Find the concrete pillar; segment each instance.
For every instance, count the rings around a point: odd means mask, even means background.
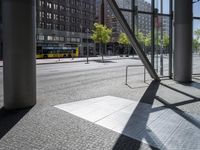
[[[175,0],[175,11],[174,34],[174,60],[174,80],[180,82],[190,82],[192,79],[192,1],[190,0]]]
[[[36,102],[36,71],[35,54],[36,46],[35,42],[36,22],[36,9],[35,0],[2,0],[3,16],[3,46],[4,54],[3,52],[4,58],[4,107],[7,109],[20,109],[33,106]]]

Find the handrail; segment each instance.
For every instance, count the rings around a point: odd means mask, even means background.
[[[131,67],[144,67],[144,83],[146,83],[146,70],[144,66],[145,65],[127,65],[126,68],[126,72],[125,85],[128,85],[127,81],[128,83],[128,68]]]

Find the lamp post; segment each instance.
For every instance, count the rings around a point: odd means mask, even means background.
[[[88,27],[86,31],[87,33],[87,60],[86,64],[89,64],[89,59],[88,61],[89,53],[89,43],[88,38],[89,40],[88,33],[89,35],[89,30]]]

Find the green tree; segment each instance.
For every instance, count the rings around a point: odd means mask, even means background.
[[[99,48],[101,52],[102,58],[102,62],[104,62],[104,60],[103,55],[102,44],[105,44],[105,48],[106,46],[106,45],[110,40],[111,39],[112,31],[112,30],[101,24],[97,23],[95,23],[94,26],[94,30],[92,30],[92,34],[91,39],[97,43],[99,43]]]
[[[198,29],[194,31],[195,39],[193,39],[193,46],[196,51],[196,52],[200,52],[200,29]]]
[[[146,36],[144,41],[144,45],[147,47],[151,46],[151,33],[149,32]]]
[[[118,43],[126,45],[129,45],[130,43],[130,42],[126,34],[122,32],[121,32],[119,36]]]
[[[127,52],[128,54],[127,53],[128,57],[130,52],[129,48],[130,42],[126,34],[122,32],[121,32],[119,36],[118,43],[126,46],[128,50]]]
[[[200,29],[198,29],[194,31],[194,35],[195,34],[197,40],[199,41],[200,39]]]
[[[164,32],[163,39],[163,47],[165,47],[165,48],[169,46],[169,36],[165,33]]]
[[[136,37],[138,41],[141,45],[143,48],[145,41],[145,37],[143,33],[139,31],[138,32],[136,35]]]
[[[196,38],[194,39],[193,40],[193,49],[197,52],[199,52],[200,50],[200,43],[198,39]]]

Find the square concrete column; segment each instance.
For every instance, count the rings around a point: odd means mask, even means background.
[[[2,0],[2,6],[3,10],[2,14],[3,22],[3,40],[4,70],[4,107],[7,109],[20,109],[33,106],[36,104],[36,69],[35,56],[36,44],[35,40],[36,26],[36,9],[35,0]]]
[[[175,0],[175,13],[174,32],[174,58],[174,80],[180,82],[190,82],[192,79],[192,18],[192,1],[190,0]]]

